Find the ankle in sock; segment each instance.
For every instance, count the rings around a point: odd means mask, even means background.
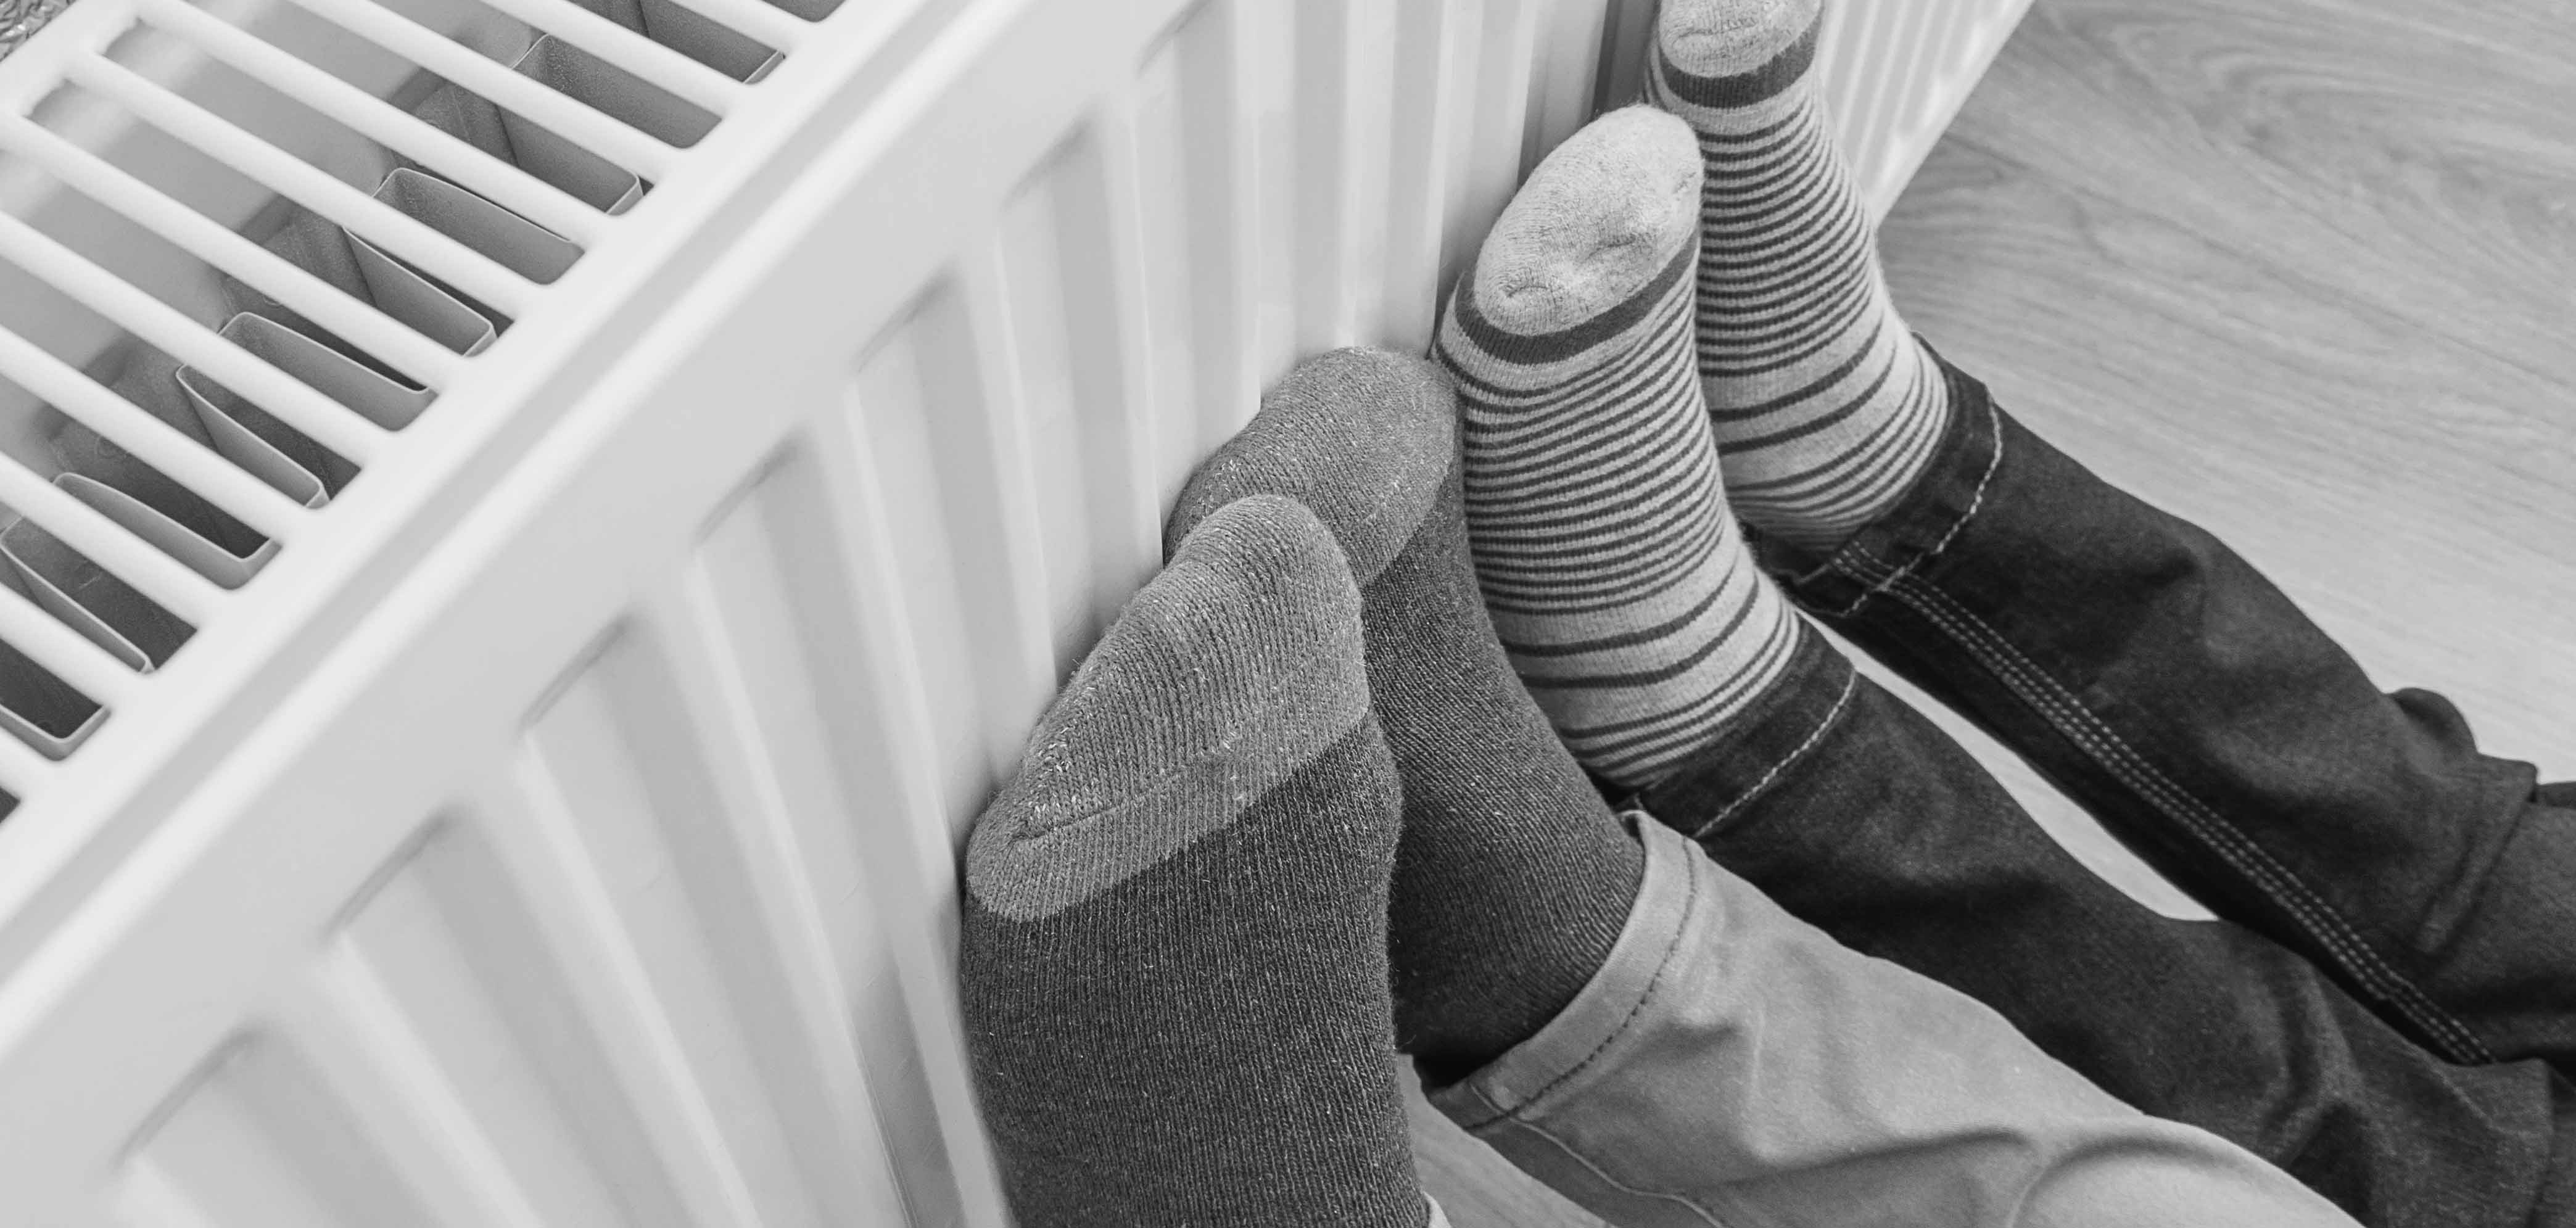
[[[1753,561],[1729,510],[1700,387],[1692,372],[1692,285],[1701,165],[1689,128],[1666,114],[1638,106],[1602,117],[1546,158],[1507,208],[1455,289],[1435,350],[1457,379],[1464,416],[1466,511],[1482,588],[1513,665],[1579,759],[1608,781],[1638,789],[1664,778],[1782,673],[1796,647],[1802,624]]]
[[[1336,535],[1361,586],[1369,684],[1403,784],[1404,829],[1394,876],[1389,933],[1399,1041],[1436,1081],[1462,1077],[1536,1033],[1578,995],[1607,957],[1633,906],[1643,872],[1643,852],[1560,744],[1504,659],[1478,594],[1461,514],[1455,402],[1447,380],[1428,362],[1350,349],[1312,358],[1291,374],[1245,430],[1208,461],[1186,487],[1167,527],[1167,541],[1178,541],[1213,511],[1256,491],[1289,496],[1312,508]]]
[[[1368,708],[1357,592],[1332,538],[1302,506],[1273,498],[1242,501],[1207,518],[1092,652],[1034,733],[1019,771],[979,820],[969,841],[960,961],[964,1010],[981,1099],[1019,1222],[1029,1228],[1199,1224],[1421,1228],[1431,1217],[1414,1168],[1397,1080],[1385,951],[1387,891],[1398,828],[1395,769]]]
[[[1698,305],[1700,367],[1733,503],[1746,522],[1808,549],[1829,550],[1897,501],[1926,465],[1950,413],[1947,380],[1894,310],[1878,260],[1872,221],[1854,187],[1820,103],[1813,70],[1822,15],[1819,0],[1666,0],[1647,82],[1650,101],[1688,121],[1700,140],[1705,167]]]

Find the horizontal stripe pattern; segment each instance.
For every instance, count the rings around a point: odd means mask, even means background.
[[[1585,766],[1624,787],[1643,787],[1669,775],[1785,669],[1799,629],[1795,614],[1752,560],[1727,503],[1693,355],[1696,287],[1690,276],[1653,278],[1633,300],[1596,317],[1631,321],[1569,356],[1553,337],[1516,338],[1497,329],[1476,310],[1474,270],[1463,275],[1434,352],[1459,384],[1467,519],[1482,590],[1515,669]],[[1673,260],[1695,263],[1693,235],[1684,234]]]
[[[1651,101],[1689,122],[1699,138],[1705,169],[1696,340],[1704,396],[1711,409],[1729,495],[1737,513],[1766,532],[1810,549],[1831,549],[1896,502],[1927,462],[1949,415],[1947,387],[1930,355],[1897,315],[1878,261],[1872,224],[1832,135],[1812,78],[1812,27],[1778,58],[1786,66],[1808,47],[1807,69],[1747,75],[1777,87],[1766,97],[1692,77],[1658,49],[1648,83]]]

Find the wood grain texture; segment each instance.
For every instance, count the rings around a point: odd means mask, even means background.
[[[2012,412],[2115,483],[2215,531],[2259,565],[2353,652],[2381,685],[2437,688],[2462,706],[2492,752],[2535,761],[2549,778],[2576,777],[2576,229],[2576,1],[2514,0],[2427,5],[2407,0],[2040,0],[1882,232],[1891,278],[1908,321],[1993,387]],[[1462,1223],[1555,1228],[1595,1224],[1425,1113],[1420,1138],[1426,1179]],[[2164,912],[2197,912],[2018,762],[1944,713],[1939,714],[2087,864]]]
[[[2394,0],[2290,0],[2267,6],[2042,0],[1885,229],[1891,276],[1910,321],[1993,386],[2014,412],[2114,481],[2217,532],[2258,564],[2349,647],[2382,686],[2431,686],[2459,701],[2495,752],[2534,761],[2552,776],[2576,775],[2576,481],[2576,353],[2567,344],[2576,262],[2576,116],[2541,102],[2574,87],[2565,4],[2407,6]]]

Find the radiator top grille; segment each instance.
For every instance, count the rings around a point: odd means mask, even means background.
[[[687,171],[688,154],[809,37],[837,0],[87,0],[0,0],[0,463],[0,816],[37,792],[106,721],[148,699],[152,676],[322,518],[515,324],[546,308],[556,282],[614,233],[640,198]]]

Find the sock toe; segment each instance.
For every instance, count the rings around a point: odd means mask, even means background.
[[[1823,0],[1665,0],[1658,18],[1657,43],[1668,65],[1692,77],[1717,80],[1780,75],[1763,71],[1785,55],[1793,53],[1816,30]]]
[[[1244,798],[1260,796],[1351,731],[1369,711],[1357,589],[1331,535],[1302,504],[1274,495],[1236,500],[1204,518],[1088,657],[1030,738],[1020,770],[978,823],[968,845],[966,882],[984,908],[1020,921],[1043,918],[1106,891],[1234,819]]]
[[[1549,155],[1507,207],[1481,247],[1470,282],[1473,313],[1504,332],[1531,337],[1570,329],[1632,299],[1665,269],[1697,230],[1703,158],[1688,123],[1650,107],[1634,106],[1613,113],[1587,126]]]
[[[1027,1228],[1199,1224],[1263,1228],[1422,1228],[1430,1217],[1409,1147],[1396,1075],[1386,917],[1400,829],[1395,764],[1367,705],[1358,594],[1331,536],[1300,503],[1255,496],[1210,513],[1112,627],[1041,723],[1014,778],[979,820],[968,850],[957,959],[960,1008],[981,1110],[1017,1222]]]
[[[1457,453],[1455,399],[1446,375],[1430,362],[1379,351],[1345,348],[1306,359],[1267,397],[1257,418],[1209,459],[1188,483],[1166,525],[1167,555],[1214,512],[1258,493],[1284,496],[1311,508],[1339,542],[1349,570],[1361,586],[1376,578],[1431,512]]]

